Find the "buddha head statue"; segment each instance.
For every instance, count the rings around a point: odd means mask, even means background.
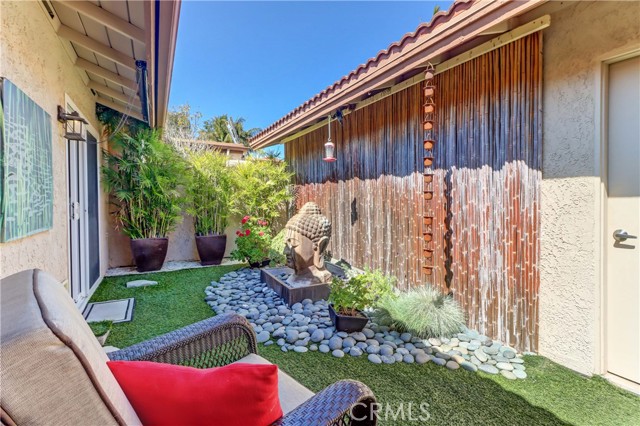
[[[331,234],[331,222],[322,214],[318,205],[312,202],[307,202],[296,215],[291,218],[285,227],[286,231],[284,253],[287,259],[287,265],[295,271],[287,282],[304,281],[310,284],[330,282],[331,274],[324,266],[324,253],[328,245]]]

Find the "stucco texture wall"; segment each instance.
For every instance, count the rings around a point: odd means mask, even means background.
[[[539,353],[584,374],[600,373],[601,292],[600,181],[600,141],[596,130],[599,119],[598,95],[600,88],[598,69],[603,58],[617,50],[640,42],[640,3],[636,2],[575,2],[551,15],[551,26],[544,31],[543,160],[543,178],[541,200],[541,282],[539,298]]]
[[[56,121],[58,105],[65,105],[65,93],[75,103],[81,113],[96,130],[101,128],[95,114],[95,104],[92,94],[87,88],[63,47],[39,2],[33,1],[0,1],[0,75],[10,80],[51,115],[53,134],[54,216],[52,229],[29,237],[0,245],[0,276],[6,276],[25,269],[38,268],[48,271],[61,281],[68,280],[67,172],[66,167],[66,141],[63,137],[63,126]],[[106,269],[107,242],[105,237],[101,237],[102,271]]]

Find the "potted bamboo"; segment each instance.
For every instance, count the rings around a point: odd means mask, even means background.
[[[145,129],[136,132],[133,136],[125,133],[119,133],[112,136],[112,151],[104,151],[105,165],[102,170],[104,182],[112,197],[112,202],[115,207],[114,215],[120,228],[131,239],[130,244],[138,272],[161,270],[167,251],[169,234],[181,218],[181,208],[184,200],[180,188],[184,182],[185,171],[184,162],[172,147],[164,143],[157,131]]]
[[[196,245],[200,260],[202,265],[220,265],[225,252],[227,237],[224,232],[227,225],[230,207],[232,187],[231,174],[226,164],[227,160],[226,156],[216,151],[205,150],[189,154],[189,163],[191,167],[190,177],[186,192],[188,203],[187,212],[194,217],[194,225]]]
[[[378,300],[384,296],[393,297],[394,278],[383,275],[379,270],[373,271],[367,269],[361,273],[351,270],[347,271],[347,280],[335,276],[330,284],[329,309],[330,317],[338,331],[351,332],[359,332],[365,327],[369,319],[363,310],[373,307]]]

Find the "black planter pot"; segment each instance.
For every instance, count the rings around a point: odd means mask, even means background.
[[[361,331],[368,324],[369,319],[362,311],[357,311],[360,316],[350,316],[338,314],[334,309],[332,304],[329,304],[329,311],[330,317],[335,326],[338,331],[343,331],[348,333]]]
[[[227,235],[196,236],[195,235],[197,249],[200,259],[202,265],[219,265],[221,262],[224,256],[226,245]]]
[[[266,259],[261,262],[249,262],[250,267],[253,268],[259,268],[269,266],[270,262],[270,259]]]
[[[156,271],[161,269],[166,256],[168,245],[168,238],[150,238],[146,239],[132,239],[130,242],[131,249],[135,260],[137,272],[141,272]]]

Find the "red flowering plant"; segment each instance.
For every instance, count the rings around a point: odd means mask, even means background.
[[[269,254],[272,237],[267,220],[246,216],[241,221],[241,228],[236,231],[236,249],[231,252],[231,257],[236,260],[245,261],[253,265],[262,263],[269,260]]]

